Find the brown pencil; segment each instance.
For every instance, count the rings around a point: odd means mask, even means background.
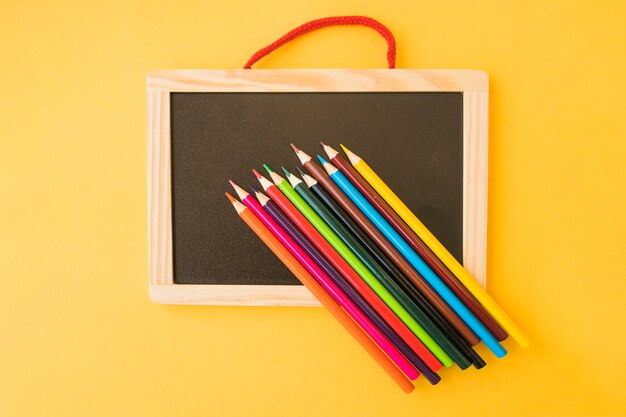
[[[292,144],[293,148],[301,163],[309,172],[345,210],[363,230],[383,251],[389,258],[429,301],[472,346],[479,344],[479,339],[447,304],[439,296],[411,265],[393,246],[350,200],[329,177],[326,172],[313,161],[311,157]]]
[[[482,306],[458,280],[441,261],[414,233],[397,214],[341,155],[330,146],[320,142],[329,159],[352,183],[422,258],[452,291],[499,341],[505,340],[508,335],[496,321],[486,312]]]

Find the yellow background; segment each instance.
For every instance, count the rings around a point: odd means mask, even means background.
[[[625,415],[624,292],[626,161],[626,69],[624,54],[626,3],[622,1],[476,1],[370,2],[323,0],[258,2],[254,1],[0,1],[0,416],[312,416]],[[232,308],[152,305],[147,296],[147,208],[145,118],[145,73],[158,68],[239,68],[253,52],[308,19],[341,14],[363,14],[377,18],[393,30],[398,40],[398,68],[478,68],[491,75],[488,290],[530,335],[533,345],[525,350],[508,341],[509,356],[497,361],[483,348],[489,366],[480,371],[446,370],[437,388],[420,381],[414,393],[405,396],[324,310],[313,308]],[[363,28],[336,28],[310,35],[260,63],[259,68],[306,67],[384,67],[385,43],[375,33]]]

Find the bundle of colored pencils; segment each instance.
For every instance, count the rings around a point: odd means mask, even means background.
[[[414,389],[413,381],[421,375],[433,385],[440,381],[439,369],[455,364],[461,369],[484,367],[486,363],[473,347],[482,341],[498,359],[508,353],[499,343],[510,336],[522,346],[529,346],[528,338],[522,331],[411,211],[361,158],[342,146],[347,160],[334,149],[321,143],[328,159],[318,155],[319,164],[295,145],[291,145],[306,172],[298,168],[300,178],[283,167],[284,178],[264,164],[270,179],[253,170],[265,193],[251,186],[252,195],[230,180],[241,201],[226,193],[239,215],[269,248],[358,341],[406,393]]]

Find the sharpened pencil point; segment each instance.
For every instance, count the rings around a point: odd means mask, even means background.
[[[225,194],[230,201],[230,202],[234,204],[234,203],[238,202],[230,193],[226,192],[225,193]]]
[[[292,146],[299,160],[303,165],[310,161],[311,159],[311,157],[301,150],[296,147],[292,144]]]
[[[226,196],[228,197],[238,214],[241,214],[244,210],[245,212],[246,208],[242,203],[235,199],[232,195],[227,192],[226,191]]]
[[[271,188],[272,184],[267,178],[266,178],[261,175],[257,172],[255,172],[255,175],[257,175],[257,178],[259,182],[263,188],[264,191],[267,191],[270,186]]]
[[[307,187],[311,188],[313,186],[317,184],[317,182],[314,178],[309,175],[305,173],[301,172],[301,175],[303,179],[307,186]]]
[[[291,173],[283,167],[283,171],[284,171],[291,186],[295,188],[298,184],[302,183],[302,181],[295,175]]]
[[[244,200],[249,194],[235,183],[234,181],[230,180],[229,181],[230,185],[231,185],[238,195],[240,199],[240,200]]]
[[[338,152],[330,146],[323,144],[322,146],[329,159],[329,160],[333,160],[338,154]]]
[[[348,149],[343,145],[341,143],[340,147],[341,146],[343,150],[351,164],[354,165],[360,161],[361,161],[361,158],[356,155]]]
[[[263,193],[257,190],[255,193],[255,196],[261,205],[261,206],[265,206],[268,202],[270,199]]]
[[[297,167],[297,170],[300,175],[301,176],[303,176],[307,174],[305,173],[304,173],[300,167]]]
[[[255,169],[252,170],[252,171],[254,175],[255,175],[257,179],[261,179],[262,177],[262,175]]]
[[[270,175],[273,171],[274,172],[269,166],[270,165],[264,164],[263,165],[263,166]]]
[[[283,171],[287,178],[289,178],[292,174],[283,166],[281,166],[282,171]]]
[[[285,180],[278,174],[273,171],[270,170],[269,173],[271,179],[274,184],[277,185],[283,181]]]
[[[297,146],[292,143],[290,143],[290,145],[296,154],[299,152],[300,152],[300,150]]]
[[[253,194],[259,193],[259,191],[254,185],[250,185],[250,188]]]
[[[324,142],[321,141],[319,142],[322,147],[323,148],[327,146]]]
[[[322,156],[319,155],[317,156],[320,161],[322,165],[329,175],[331,175],[338,171],[336,167],[329,162],[325,160]]]

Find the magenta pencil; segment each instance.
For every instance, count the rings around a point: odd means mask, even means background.
[[[363,314],[332,281],[306,253],[288,235],[264,210],[256,200],[231,180],[230,183],[242,201],[276,237],[302,265],[353,319],[401,370],[409,379],[414,380],[418,378],[420,374],[412,365],[397,349]]]

